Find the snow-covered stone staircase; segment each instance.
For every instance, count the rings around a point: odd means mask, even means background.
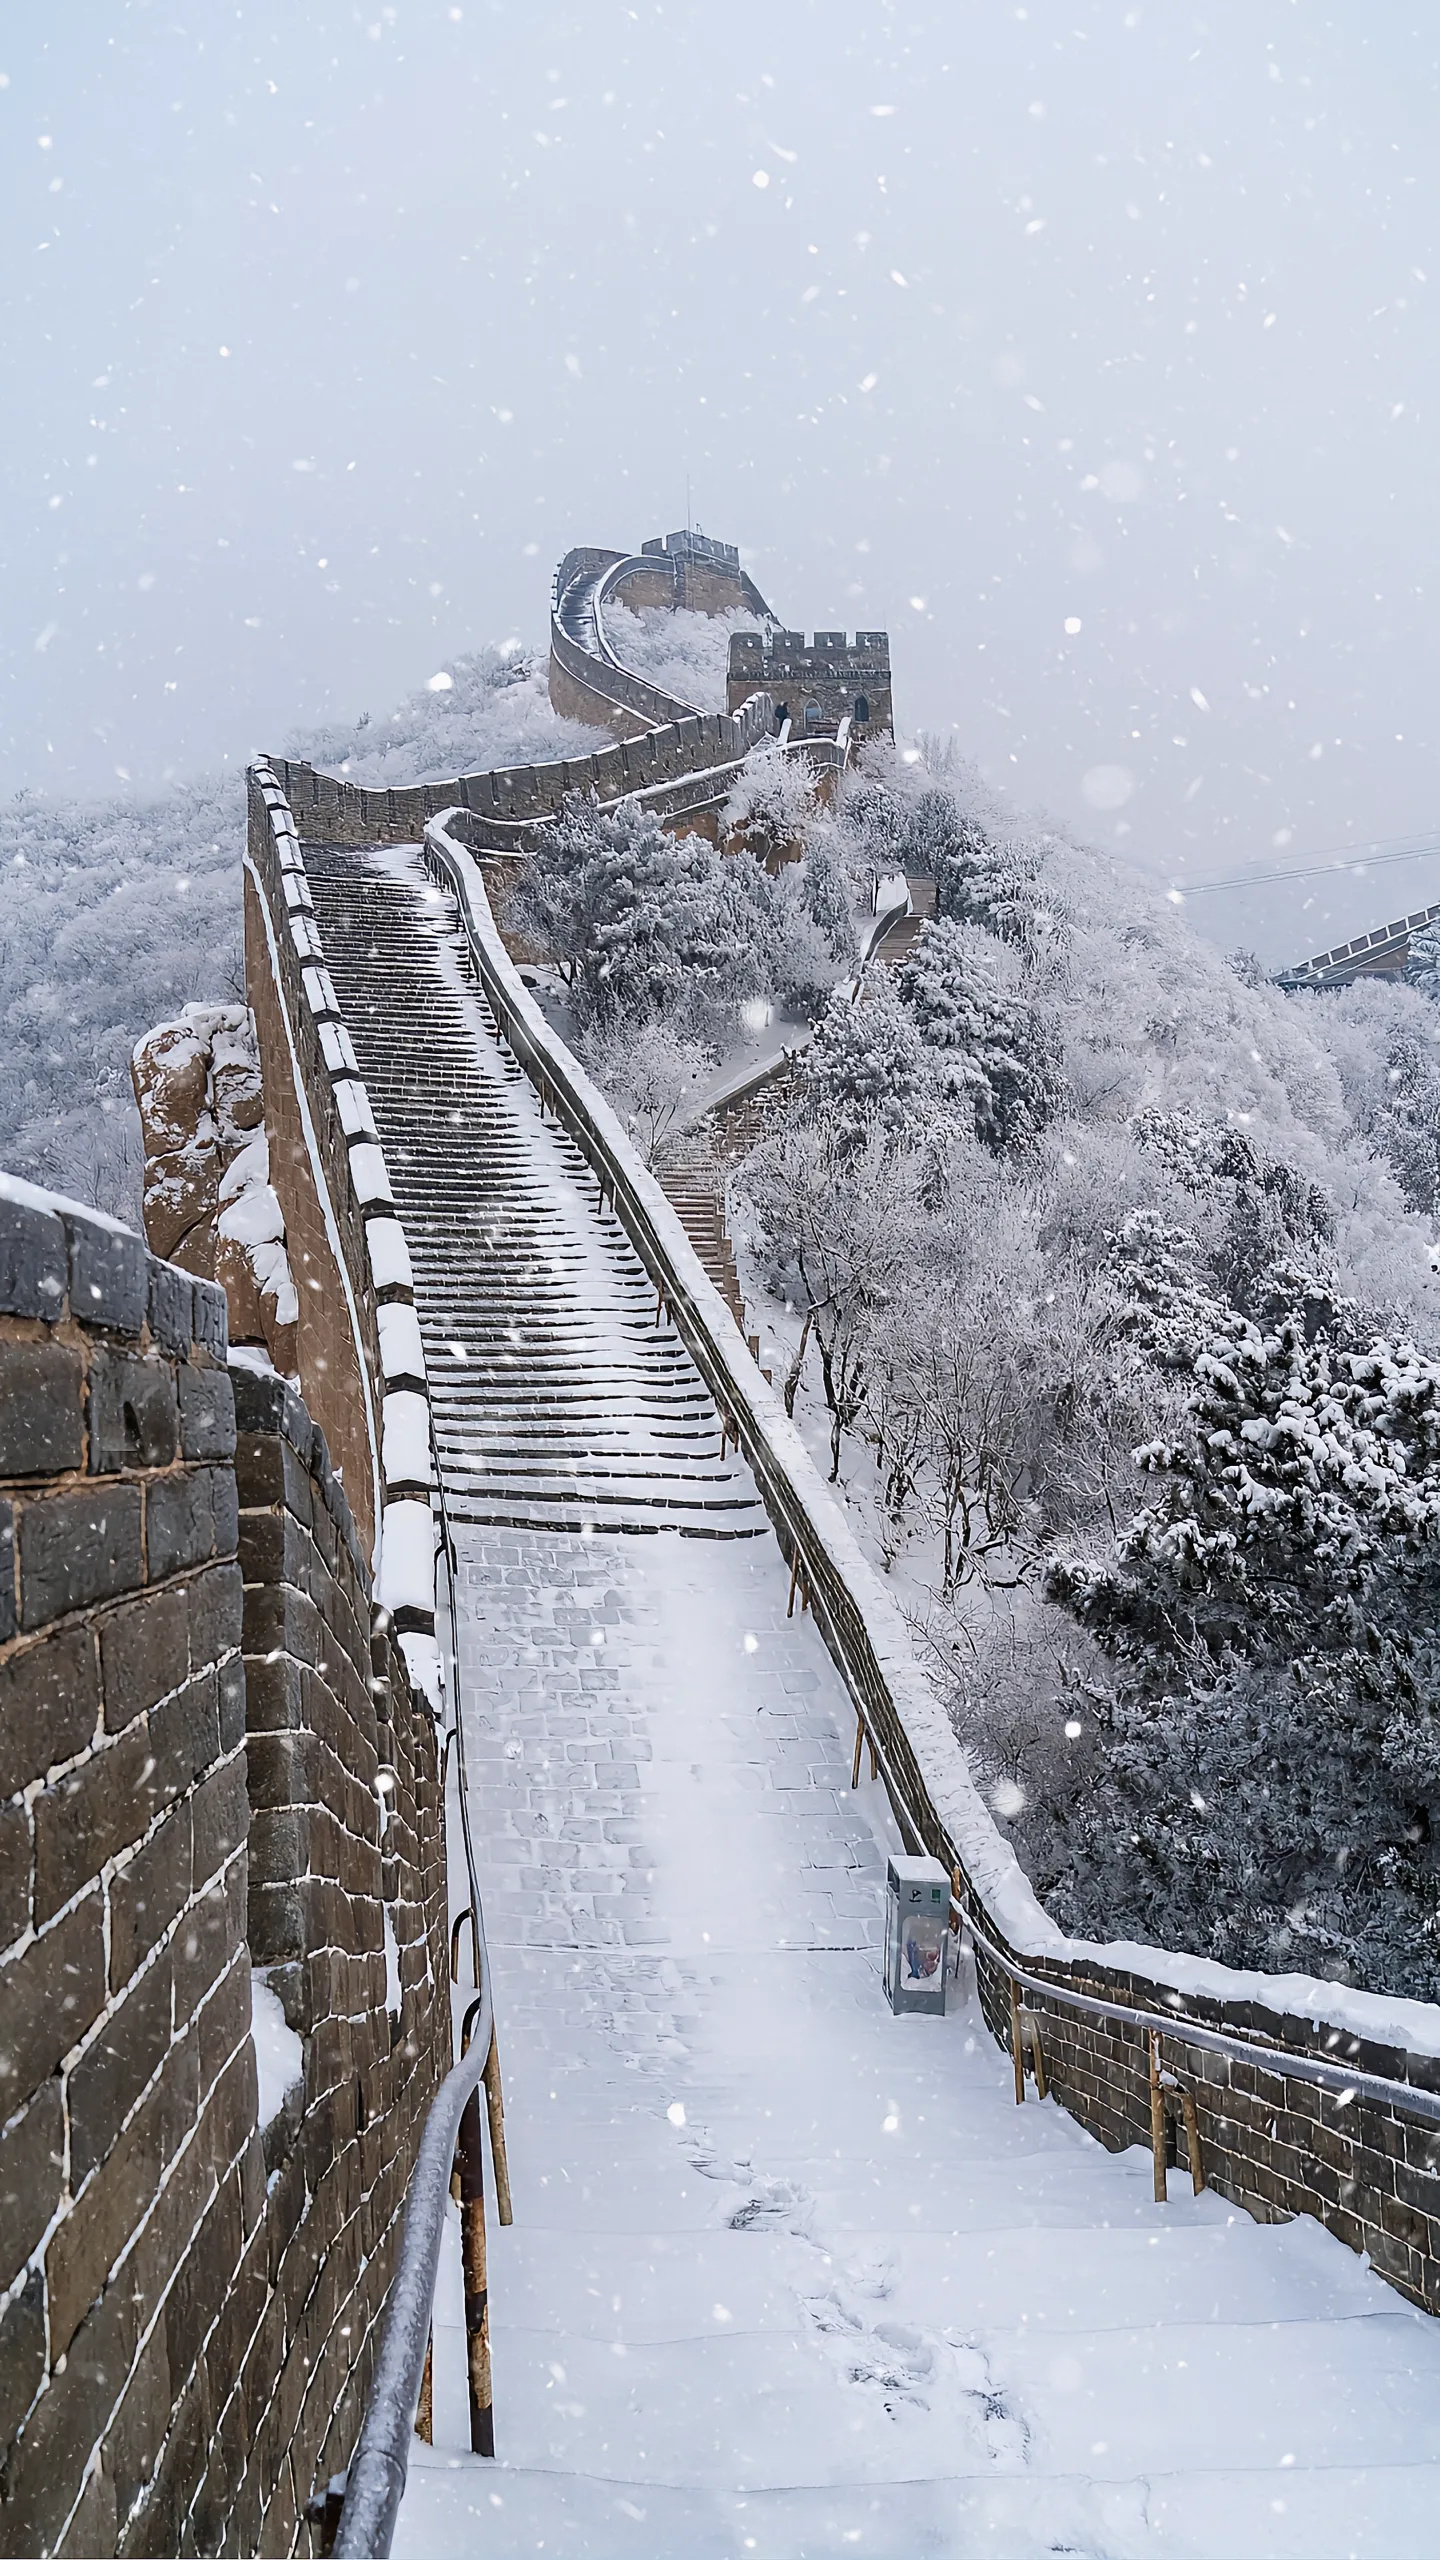
[[[310,847],[306,860],[328,964],[369,1090],[412,1260],[439,1450],[453,1522],[632,1534],[667,1526],[708,1538],[761,1535],[767,1524],[748,1471],[723,1457],[715,1409],[668,1321],[657,1325],[654,1295],[613,1214],[601,1212],[578,1150],[553,1124],[542,1121],[531,1084],[498,1044],[487,1009],[460,977],[451,910],[426,881],[415,856]]]
[[[395,2560],[972,2560],[1431,2560],[1440,2505],[1440,2331],[1311,2222],[1262,2229],[1213,2192],[1153,2202],[1149,2153],[1109,2156],[1052,2103],[1014,2106],[1010,2070],[959,1984],[947,2019],[892,2019],[881,1994],[877,1948],[888,1812],[878,1787],[850,1788],[853,1710],[811,1618],[787,1614],[787,1573],[745,1470],[721,1462],[716,1418],[576,1152],[541,1115],[457,969],[449,915],[409,854],[308,856],[325,951],[373,1098],[413,1256],[456,1544],[466,1753],[506,2083],[514,2227],[489,2233],[498,2462],[467,2453],[462,2302],[453,2215],[435,2307],[435,2447],[413,2446]]]
[[[726,1227],[723,1169],[710,1148],[692,1144],[689,1148],[677,1147],[672,1158],[661,1162],[656,1176],[705,1270],[727,1304],[739,1328],[744,1331],[745,1313],[733,1248]]]

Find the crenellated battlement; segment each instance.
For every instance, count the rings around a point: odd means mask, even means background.
[[[894,732],[888,632],[857,630],[852,643],[843,631],[817,630],[808,644],[803,631],[736,632],[730,642],[726,700],[733,707],[761,688],[773,697],[778,722],[790,719],[792,735],[834,736],[841,722],[848,719],[857,737]]]

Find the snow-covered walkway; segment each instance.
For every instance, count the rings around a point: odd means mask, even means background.
[[[850,1793],[851,1711],[811,1622],[785,1619],[787,1576],[742,1467],[719,1452],[717,1420],[626,1244],[456,973],[447,910],[402,853],[376,861],[331,849],[311,863],[328,960],[367,1076],[412,1251],[459,1553],[467,1743],[505,2079],[515,2225],[490,2237],[498,2465],[450,2449],[468,2444],[457,2252],[451,2248],[437,2314],[436,2451],[416,2447],[396,2545],[402,2559],[737,2560],[955,2560],[972,2553],[1184,2560],[1420,2560],[1440,2546],[1440,2332],[1310,2224],[1262,2230],[1213,2196],[1153,2204],[1148,2154],[1111,2159],[1053,2105],[1015,2107],[1008,2063],[960,2002],[947,2020],[892,2020],[881,1997],[877,1950],[886,1812],[873,1787]]]
[[[883,1860],[875,1789],[849,1793],[850,1714],[810,1622],[785,1620],[786,1574],[770,1544],[461,1531],[470,1763],[506,2082],[515,2227],[490,2236],[498,2464],[467,2456],[458,2269],[451,2251],[439,2307],[435,2452],[416,2446],[396,2547],[405,2560],[550,2554],[704,2560],[922,2559],[922,2555],[1207,2555],[1209,2560],[1417,2560],[1436,2551],[1440,2502],[1440,2333],[1311,2224],[1261,2229],[1214,2196],[1152,2203],[1148,2154],[1110,2158],[1053,2105],[1015,2107],[1008,2064],[961,2003],[944,2022],[891,2019],[880,1993],[876,1947]]]

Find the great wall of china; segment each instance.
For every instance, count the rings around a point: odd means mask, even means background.
[[[1425,2311],[1440,2310],[1440,2017],[1318,1981],[1239,1976],[1155,1949],[1073,1944],[1046,1919],[977,1794],[900,1615],[761,1373],[699,1223],[693,1236],[536,1005],[506,950],[486,892],[574,791],[639,799],[671,825],[709,825],[752,745],[773,735],[832,775],[893,718],[886,635],[783,632],[728,547],[680,535],[635,553],[572,550],[557,571],[550,638],[554,703],[615,735],[590,758],[375,792],[276,758],[251,770],[244,887],[247,991],[258,1038],[271,1169],[298,1293],[295,1387],[226,1358],[225,1295],[106,1224],[12,1183],[0,1200],[1,1494],[11,1565],[0,1608],[7,1803],[0,1820],[8,2123],[3,2134],[0,2549],[61,2554],[389,2549],[415,2421],[432,2434],[443,2323],[430,2298],[455,2140],[463,2153],[472,2428],[485,2367],[481,2104],[500,2135],[499,2051],[533,2036],[531,1975],[559,1946],[631,1987],[647,1959],[642,1887],[626,1866],[639,1800],[628,1744],[596,1726],[599,1647],[562,1606],[543,1636],[514,1595],[569,1588],[602,1551],[657,1552],[678,1529],[698,1611],[740,1568],[779,1575],[789,1685],[839,1700],[903,1843],[944,1863],[987,2028],[1010,2056],[1016,2100],[1045,2093],[1110,2151],[1145,2145],[1161,2197],[1169,2165],[1263,2220],[1311,2215]],[[754,611],[760,632],[731,646],[730,708],[711,713],[659,692],[618,661],[603,629],[607,594],[641,605]],[[486,1895],[506,1922],[495,2032],[477,1979],[470,2055],[455,2063],[452,1976],[485,1964],[470,1825],[486,1820]],[[257,2069],[252,1984],[263,1979],[264,2029],[291,2068],[272,2106]],[[528,1755],[573,1751],[571,1814],[555,1812]],[[539,1740],[536,1661],[572,1720]],[[824,1786],[845,1809],[849,1731]],[[528,2133],[511,2121],[517,2196]]]

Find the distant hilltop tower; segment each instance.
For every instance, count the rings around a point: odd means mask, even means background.
[[[835,739],[845,726],[841,763],[870,735],[894,735],[889,644],[885,631],[859,631],[851,645],[844,632],[817,631],[808,646],[803,632],[787,631],[740,561],[738,547],[688,528],[644,541],[637,553],[584,545],[568,552],[557,567],[552,594],[549,690],[552,707],[562,715],[607,728],[623,740],[718,714],[663,687],[623,661],[623,641],[607,630],[606,605],[623,604],[632,611],[661,610],[753,616],[757,629],[732,633],[727,664],[726,716],[734,718],[756,694],[769,694],[777,734],[787,726],[790,744]]]
[[[726,707],[733,712],[756,690],[766,690],[774,700],[777,726],[789,719],[792,738],[835,736],[842,721],[849,720],[854,739],[894,733],[889,642],[886,631],[857,631],[852,645],[844,632],[816,631],[808,647],[803,633],[774,628],[764,633],[737,632],[730,640]]]

